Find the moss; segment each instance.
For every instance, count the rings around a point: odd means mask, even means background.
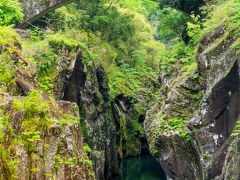
[[[92,150],[89,145],[85,144],[84,143],[83,149],[85,153],[89,154]]]
[[[34,90],[30,92],[27,98],[21,100],[17,100],[17,99],[13,101],[14,110],[17,111],[24,109],[25,111],[25,120],[26,120],[37,117],[42,118],[42,120],[46,120],[46,118],[50,115],[49,112],[50,114],[49,108],[50,110],[50,106],[49,102],[43,100],[43,99],[40,92],[36,90]]]
[[[32,162],[36,161],[34,154],[36,150],[36,146],[37,142],[41,141],[41,132],[49,128],[54,124],[57,123],[61,125],[69,124],[79,122],[79,119],[70,114],[60,111],[55,103],[51,101],[45,101],[42,97],[41,93],[36,90],[32,90],[27,97],[20,99],[15,99],[13,102],[13,109],[11,110],[13,113],[22,110],[24,111],[24,117],[21,126],[21,130],[19,134],[15,134],[12,125],[9,121],[9,110],[0,109],[0,157],[4,164],[4,177],[10,178],[15,178],[15,173],[14,171],[18,163],[17,158],[14,153],[17,145],[24,145],[25,148],[30,158],[31,174],[33,174],[38,170],[32,166]],[[70,164],[76,161],[72,159],[68,159],[66,162]],[[50,112],[55,111],[58,115],[58,117],[56,117]],[[47,144],[43,144],[43,148],[49,148]],[[55,160],[60,163],[61,159]]]
[[[37,76],[36,78],[38,87],[45,92],[49,94],[51,94],[53,93],[54,81],[57,71],[57,63],[58,63],[57,59],[57,55],[50,49],[48,51],[41,54],[39,58],[40,60],[37,65],[38,70],[37,72]]]
[[[239,54],[240,52],[240,38],[239,38],[234,42],[235,43],[231,45],[231,49],[235,54]]]
[[[234,127],[231,134],[231,137],[235,138],[239,136],[240,134],[240,118],[239,116]]]
[[[82,164],[86,167],[92,167],[93,163],[92,160],[89,159],[90,152],[93,150],[86,144],[84,144],[83,148],[83,152],[84,152],[82,156],[81,163],[84,163]],[[89,174],[90,172],[89,176],[92,177],[94,176],[90,171]]]
[[[61,156],[60,154],[57,154],[55,157],[54,167],[57,172],[57,169],[63,164],[64,160]]]
[[[122,155],[122,150],[125,150],[127,156],[135,156],[140,154],[141,152],[141,141],[140,139],[144,137],[144,131],[143,124],[134,119],[127,119],[123,118],[120,120],[121,138],[121,142],[118,148],[119,148],[120,155],[121,153]]]
[[[155,84],[157,89],[157,83],[158,85],[157,79],[157,75],[155,71],[150,67],[144,66],[140,66],[136,68],[124,67],[124,66],[120,68],[114,67],[110,73],[108,73],[109,78],[110,94],[112,98],[114,98],[120,94],[124,94],[125,96],[130,97],[137,99],[137,98],[140,92],[146,99],[150,99],[155,95],[154,93],[154,89],[149,90],[148,88],[149,84],[152,84],[152,88],[153,88]]]
[[[137,138],[134,139],[130,141],[127,141],[126,144],[126,155],[129,156],[136,156],[140,155],[141,151],[141,141]]]
[[[192,141],[192,138],[188,132],[184,128],[184,127],[187,122],[186,120],[179,117],[175,117],[167,120],[161,120],[160,125],[159,131],[160,135],[166,134],[167,135],[178,135],[183,139],[188,142]]]
[[[0,25],[0,84],[5,87],[8,88],[15,83],[14,74],[15,74],[14,69],[14,61],[16,61],[16,56],[18,56],[19,52],[19,36],[15,33],[13,29],[9,27],[1,27]]]
[[[156,145],[151,142],[155,142],[154,141],[150,141],[149,147],[151,155],[152,154],[155,158],[158,154],[159,156],[159,150]]]
[[[239,33],[239,25],[240,27],[239,20],[240,14],[239,10],[240,4],[238,0],[228,0],[230,1],[225,1],[219,5],[214,7],[213,11],[210,15],[209,13],[209,20],[203,25],[207,27],[203,33],[204,35],[207,31],[208,32],[214,31],[217,28],[222,25],[226,25],[225,26],[229,32],[233,32],[235,35]]]
[[[85,122],[84,121],[85,117],[85,113],[84,109],[80,108],[80,121],[81,131],[84,139],[84,141],[87,136],[88,134],[88,129]]]
[[[73,49],[79,47],[79,45],[77,41],[76,40],[69,37],[68,38],[66,34],[56,34],[49,37],[49,43],[52,47],[56,47],[57,49],[60,48],[64,47],[66,48]]]

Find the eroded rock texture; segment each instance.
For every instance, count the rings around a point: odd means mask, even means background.
[[[171,77],[163,81],[163,94],[156,105],[148,112],[145,124],[145,129],[152,152],[159,161],[164,169],[169,179],[239,179],[239,158],[238,133],[233,133],[237,122],[240,111],[239,95],[240,91],[239,84],[239,55],[231,49],[231,45],[236,41],[223,27],[220,27],[213,32],[208,34],[201,40],[196,58],[198,69],[195,73],[199,77],[193,76],[189,76],[185,78],[177,74],[175,82]],[[166,127],[162,133],[159,128],[163,128],[163,120],[167,122],[174,117],[180,118],[188,123],[181,129],[172,130]],[[190,142],[183,130],[193,137]],[[198,93],[204,93],[203,98],[199,99]],[[165,89],[170,86],[172,89]]]
[[[118,163],[117,151],[116,142],[116,129],[115,124],[112,113],[112,106],[109,97],[108,81],[106,75],[101,67],[95,68],[89,68],[85,67],[83,63],[81,54],[79,54],[76,59],[75,64],[70,77],[65,87],[63,99],[74,102],[78,103],[80,109],[82,114],[83,122],[83,126],[85,126],[86,134],[86,140],[93,150],[91,153],[91,157],[94,163],[95,172],[98,179],[101,179],[110,177],[112,172],[117,171]]]
[[[123,95],[120,95],[114,99],[110,99],[108,78],[103,68],[95,65],[87,66],[84,62],[83,56],[79,52],[76,56],[72,56],[72,58],[67,58],[68,60],[59,67],[59,72],[56,78],[55,89],[55,94],[57,98],[77,103],[79,107],[82,121],[81,123],[85,136],[85,140],[92,150],[90,157],[92,159],[95,172],[97,179],[111,179],[114,175],[119,173],[120,160],[124,157],[132,156],[136,156],[148,151],[148,146],[144,135],[138,131],[143,130],[143,126],[139,130],[133,131],[131,126],[128,129],[129,123],[142,124],[145,117],[135,110],[130,98]],[[69,53],[67,53],[65,57],[69,57]],[[126,140],[126,136],[130,137]]]
[[[23,127],[24,122],[27,117],[24,109],[15,112],[12,108],[12,101],[17,97],[4,97],[0,102],[1,107],[6,113],[10,114],[9,122],[13,133],[6,128],[1,144],[1,148],[5,148],[5,155],[2,154],[0,164],[1,179],[19,179],[23,180],[34,179],[58,179],[62,180],[71,179],[87,180],[94,179],[94,176],[91,165],[84,164],[84,160],[87,159],[87,155],[83,150],[83,144],[81,131],[79,123],[69,123],[65,126],[56,123],[47,128],[45,127],[40,128],[35,132],[39,132],[40,139],[35,141],[27,140],[19,140],[15,141],[16,137],[21,136],[22,138],[24,133],[31,133],[29,132],[24,132]],[[56,103],[58,107],[52,114],[60,119],[59,112],[70,113],[78,118],[78,108],[76,108],[76,104],[64,101],[60,101]],[[10,152],[11,159],[3,157],[9,155]],[[14,162],[15,164],[10,165],[10,162]]]
[[[35,83],[36,69],[32,63],[23,59],[21,55],[21,44],[17,46],[18,50],[14,57],[15,65],[15,79],[16,83],[12,85],[10,93],[0,93],[0,117],[1,121],[0,154],[0,179],[17,179],[21,180],[36,179],[55,179],[64,180],[68,179],[91,180],[95,178],[92,166],[83,147],[83,138],[79,120],[79,112],[77,104],[73,102],[61,101],[55,101],[50,99],[48,95],[40,91]],[[28,109],[22,102],[30,97],[26,97],[32,90],[40,96],[35,96],[28,100]],[[21,108],[16,110],[17,101]]]
[[[220,176],[223,170],[224,159],[226,158],[223,148],[231,148],[226,143],[232,139],[231,134],[238,118],[240,112],[239,95],[239,56],[231,50],[231,46],[236,39],[232,38],[231,35],[222,28],[219,28],[212,34],[205,36],[200,45],[197,60],[200,73],[206,77],[206,86],[205,95],[202,100],[200,107],[196,115],[190,120],[190,126],[197,127],[195,134],[201,158],[201,162],[204,172],[204,177],[208,179],[214,178]]]

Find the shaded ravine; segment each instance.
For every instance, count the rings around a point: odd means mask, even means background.
[[[92,149],[90,155],[96,175],[96,179],[111,179],[116,175],[122,174],[126,162],[131,169],[131,163],[140,163],[142,168],[141,172],[146,172],[154,177],[156,172],[152,172],[148,170],[154,167],[162,172],[161,165],[152,158],[145,158],[145,154],[150,154],[147,141],[144,135],[141,133],[143,130],[141,125],[145,119],[145,114],[138,113],[134,108],[130,98],[123,95],[119,95],[112,101],[109,96],[108,78],[102,67],[89,67],[84,64],[81,52],[76,57],[74,65],[71,73],[64,69],[59,77],[59,82],[65,82],[58,86],[59,94],[59,98],[69,101],[77,103],[79,107],[83,134],[85,135],[84,140]],[[122,158],[127,158],[123,162],[121,168],[120,163]],[[126,157],[139,157],[137,158],[129,158]],[[67,79],[63,77],[68,77]]]

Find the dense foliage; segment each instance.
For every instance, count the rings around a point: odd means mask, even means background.
[[[16,55],[17,57],[18,52],[16,51],[18,51],[17,47],[19,38],[18,34],[14,32],[11,28],[7,27],[1,27],[0,25],[0,84],[2,87],[3,88],[9,88],[14,82],[14,68],[13,64],[14,62],[13,60]]]
[[[18,0],[1,0],[0,3],[0,25],[9,25],[18,23],[23,18],[23,14],[22,9]]]

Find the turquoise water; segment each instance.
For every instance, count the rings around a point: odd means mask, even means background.
[[[144,156],[142,156],[134,158],[128,158],[123,160],[121,170],[121,176],[113,178],[113,180],[166,180],[165,174],[164,173],[160,165],[152,156],[148,155]]]

